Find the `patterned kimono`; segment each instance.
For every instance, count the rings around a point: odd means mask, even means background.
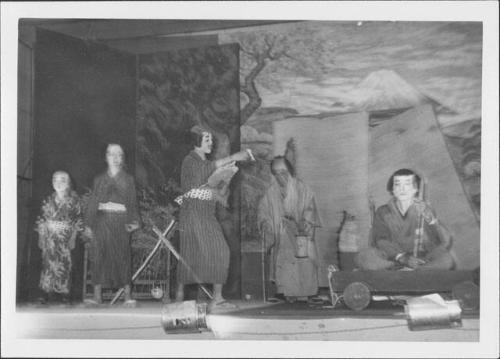
[[[204,199],[201,195],[200,198],[185,198],[181,207],[179,219],[180,241],[180,254],[192,268],[194,272],[198,275],[203,283],[222,284],[226,282],[228,273],[230,254],[221,226],[215,215],[216,207],[216,198]],[[209,177],[216,169],[215,162],[204,160],[193,150],[184,158],[181,169],[181,186],[184,193],[206,184]],[[187,284],[196,283],[195,279],[183,265],[178,265],[177,270],[177,277],[178,283]]]
[[[300,297],[316,295],[318,289],[317,256],[317,249],[314,240],[314,228],[322,225],[312,190],[306,184],[294,178],[290,178],[296,189],[297,196],[289,206],[285,208],[283,196],[278,185],[274,179],[271,185],[264,195],[259,204],[258,213],[258,224],[261,235],[266,244],[266,248],[270,248],[270,279],[276,283],[277,293],[281,293],[288,297]],[[299,233],[299,223],[310,223],[310,233],[306,233],[312,240],[311,244],[315,253],[309,253],[309,258],[296,258],[297,246],[296,237]]]
[[[96,177],[94,181],[93,190],[89,198],[85,216],[87,224],[93,231],[94,239],[91,243],[89,252],[91,261],[92,282],[106,287],[118,288],[131,283],[131,255],[130,236],[126,229],[125,225],[135,221],[139,222],[139,218],[134,178],[122,170],[112,177],[106,172]],[[98,210],[99,203],[106,203],[111,202],[125,205],[126,212],[117,212]]]
[[[48,293],[53,292],[63,294],[69,294],[70,278],[72,264],[71,257],[71,251],[74,247],[77,233],[83,229],[82,218],[82,212],[80,199],[76,193],[71,191],[62,203],[57,202],[55,193],[46,198],[42,205],[41,214],[38,218],[36,224],[36,230],[39,234],[38,245],[42,252],[42,268],[39,285],[42,290]]]

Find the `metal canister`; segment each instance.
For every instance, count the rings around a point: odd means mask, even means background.
[[[162,309],[162,315],[161,320],[163,328],[166,333],[194,333],[203,331],[208,329],[206,320],[207,312],[207,303],[197,303],[194,301],[188,301],[172,303],[164,305]]]
[[[407,305],[405,305],[405,312],[408,321],[409,329],[413,331],[420,330],[461,327],[462,326],[461,317],[461,309],[458,300],[445,301],[438,303],[426,300],[422,297],[407,300]]]

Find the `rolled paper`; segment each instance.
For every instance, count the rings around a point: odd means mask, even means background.
[[[215,170],[210,176],[207,181],[213,188],[217,187],[222,183],[228,184],[238,170],[238,167],[232,162]]]
[[[251,160],[252,161],[256,161],[255,157],[254,157],[252,152],[251,149],[247,148],[246,151],[249,155]]]

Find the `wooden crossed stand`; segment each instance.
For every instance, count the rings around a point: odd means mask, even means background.
[[[210,299],[214,299],[212,295],[202,284],[201,280],[184,259],[180,255],[169,240],[169,239],[174,233],[173,229],[176,223],[176,219],[172,219],[171,221],[163,233],[155,226],[153,226],[153,230],[158,237],[158,240],[155,246],[146,258],[141,265],[136,271],[132,277],[132,281],[133,283],[145,268],[146,268],[150,261],[161,246],[162,243],[167,247],[170,252],[174,255],[179,262],[186,266],[186,267],[193,277]],[[117,292],[109,304],[112,305],[120,298],[124,291],[124,289],[122,286]]]

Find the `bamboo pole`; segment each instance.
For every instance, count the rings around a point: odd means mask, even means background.
[[[418,252],[421,246],[422,241],[423,237],[424,217],[422,212],[419,216],[419,221],[417,231],[415,238],[413,252],[413,256],[418,259]],[[425,181],[423,177],[420,182],[419,195],[419,199],[424,202],[425,202]]]

